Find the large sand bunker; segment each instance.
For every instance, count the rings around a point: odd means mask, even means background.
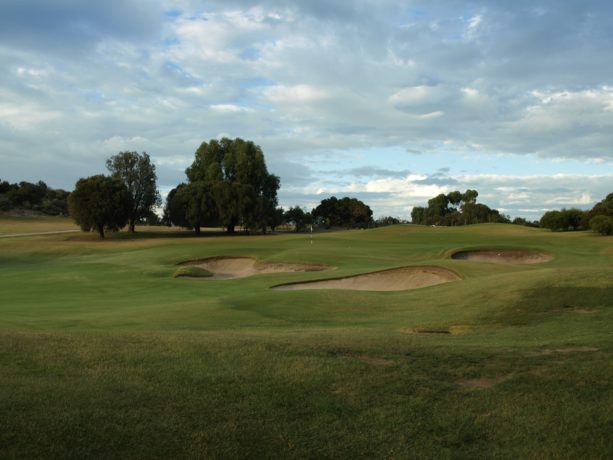
[[[213,275],[203,279],[221,280],[241,278],[267,273],[301,272],[322,271],[330,268],[329,266],[321,264],[305,264],[293,263],[271,262],[257,262],[255,258],[249,257],[212,257],[212,258],[190,261],[182,263],[182,265],[188,265],[201,268],[209,272]]]
[[[553,255],[540,251],[509,249],[495,249],[493,250],[472,250],[460,251],[452,254],[451,258],[458,260],[466,260],[480,262],[506,264],[535,264],[547,262],[553,259]]]
[[[461,279],[459,275],[452,271],[441,267],[431,266],[410,266],[340,278],[287,284],[275,286],[274,289],[285,290],[328,289],[360,290],[365,291],[397,291],[413,289],[454,281]]]

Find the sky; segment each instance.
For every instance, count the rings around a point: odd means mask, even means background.
[[[478,189],[479,201],[512,217],[539,218],[545,211],[565,207],[589,208],[613,191],[613,2],[591,0],[469,1],[447,0],[338,0],[278,1],[112,0],[89,2],[80,0],[1,0],[0,5],[0,179],[12,182],[42,180],[52,187],[72,190],[78,178],[106,172],[105,159],[123,150],[149,152],[155,164],[162,194],[186,180],[184,172],[201,142],[224,137],[250,139],[263,148],[269,172],[280,176],[279,205],[313,208],[324,198],[350,196],[364,200],[378,217],[390,215],[409,220],[412,207],[426,205],[428,198],[455,190]]]

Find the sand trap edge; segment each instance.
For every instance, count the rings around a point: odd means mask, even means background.
[[[403,289],[360,289],[368,292],[400,292],[410,290],[419,289],[455,281],[459,281],[465,279],[461,275],[454,270],[445,267],[433,265],[411,265],[378,270],[376,271],[338,277],[320,279],[297,282],[282,283],[270,287],[270,289],[284,291],[299,290],[301,289],[290,289],[288,288],[303,285],[333,282],[375,275],[384,274],[388,272],[395,272],[407,269],[414,269],[415,271],[424,270],[422,271],[433,270],[446,275],[450,275],[450,279],[439,282],[416,287],[408,287]],[[320,290],[352,290],[357,291],[358,289],[327,287],[321,287]]]
[[[509,264],[507,265],[524,265],[539,264],[549,262],[555,259],[554,254],[542,250],[522,248],[514,248],[486,247],[484,248],[468,248],[451,251],[448,257],[453,260],[466,261],[482,263]]]
[[[244,278],[263,274],[278,273],[301,273],[334,270],[336,267],[325,264],[321,264],[298,262],[272,261],[258,261],[256,257],[250,256],[212,256],[210,257],[182,261],[176,264],[179,267],[186,267],[192,266],[204,268],[212,273],[211,277],[185,276],[179,276],[183,278],[201,279],[221,281],[222,280],[230,280]],[[210,264],[222,263],[227,260],[230,264],[237,263],[244,263],[245,267],[235,266],[227,270],[217,270],[213,267],[206,266]]]

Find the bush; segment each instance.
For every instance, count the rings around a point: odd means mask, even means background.
[[[608,216],[602,215],[597,215],[591,219],[589,223],[592,230],[599,233],[603,235],[609,235],[613,234],[613,218]]]

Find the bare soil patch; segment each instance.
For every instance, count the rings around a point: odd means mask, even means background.
[[[556,354],[584,353],[589,352],[595,352],[599,350],[599,348],[586,346],[581,346],[579,347],[571,347],[552,349],[547,349],[535,352],[528,353],[529,356],[546,356]]]
[[[396,363],[393,360],[382,358],[367,356],[355,356],[354,358],[365,363],[376,366],[390,366]]]
[[[503,376],[491,378],[484,378],[486,377],[471,379],[462,379],[457,382],[461,386],[468,389],[484,389],[492,387],[507,380],[512,377],[509,375],[507,376]]]
[[[419,327],[412,329],[411,332],[419,334],[437,334],[448,335],[453,333],[447,328],[428,328]]]
[[[404,333],[414,334],[437,335],[462,335],[467,334],[474,331],[475,327],[471,325],[453,325],[448,327],[444,326],[439,327],[435,326],[418,326],[410,328],[403,328],[399,330]]]
[[[275,286],[274,289],[283,290],[330,289],[372,291],[397,291],[415,289],[462,279],[457,273],[445,268],[434,266],[409,266],[340,278],[294,283]]]
[[[510,264],[535,264],[548,262],[553,259],[552,255],[541,251],[506,249],[494,249],[492,250],[470,250],[460,251],[452,254],[451,258],[457,260],[464,260],[489,263]]]
[[[584,308],[581,308],[577,307],[579,308],[575,308],[572,310],[574,313],[581,314],[592,314],[596,312],[597,311],[593,308],[588,307]]]
[[[213,257],[205,259],[184,262],[180,265],[188,265],[198,267],[212,273],[212,276],[202,279],[215,280],[222,280],[242,278],[267,273],[306,272],[327,270],[332,267],[322,264],[309,264],[293,263],[271,262],[258,262],[254,257]]]

